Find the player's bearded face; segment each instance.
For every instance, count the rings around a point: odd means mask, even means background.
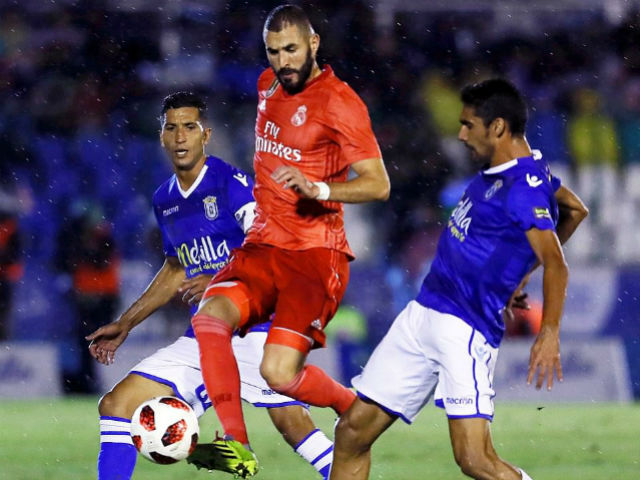
[[[490,162],[493,155],[494,150],[492,145],[490,144],[488,136],[488,132],[485,131],[484,138],[479,139],[475,139],[472,143],[466,143],[465,146],[470,150],[472,159],[478,164],[485,164]]]
[[[490,140],[490,133],[488,128],[484,124],[481,118],[474,115],[474,111],[469,107],[465,106],[461,114],[460,119],[461,126],[458,139],[463,142],[466,148],[470,150],[472,159],[479,164],[484,164],[490,161],[494,151],[494,148]]]
[[[304,62],[299,69],[295,69],[289,66],[281,68],[275,72],[282,87],[290,94],[295,94],[302,91],[311,73],[314,61],[310,48],[308,48],[306,57]]]
[[[264,30],[265,47],[268,60],[279,82],[287,93],[294,94],[301,92],[314,71],[315,63],[315,56],[319,43],[319,36],[296,25],[287,25],[279,31]]]

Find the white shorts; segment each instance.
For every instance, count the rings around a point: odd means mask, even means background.
[[[387,411],[401,418],[408,423],[412,422],[437,388],[448,417],[453,418],[483,417],[491,421],[494,413],[493,398],[495,394],[492,384],[498,349],[491,346],[482,334],[457,317],[426,308],[415,301],[411,301],[395,320],[385,337],[376,348],[361,374],[353,378],[352,383],[360,396],[374,401]]]
[[[191,405],[197,415],[201,416],[211,404],[205,388],[199,361],[199,348],[195,338],[180,336],[176,342],[159,350],[136,365],[129,373],[139,375],[172,387],[177,396]],[[232,336],[232,345],[240,374],[242,399],[258,407],[279,407],[291,405],[306,405],[289,397],[281,395],[270,388],[260,374],[259,369],[263,354],[263,348],[267,336],[267,332],[250,332],[243,338]]]

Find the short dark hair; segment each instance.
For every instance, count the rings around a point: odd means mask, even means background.
[[[481,118],[486,128],[495,118],[503,118],[508,124],[512,135],[524,135],[527,119],[527,107],[522,96],[516,87],[510,82],[501,78],[494,78],[465,86],[461,92],[461,99],[464,105],[474,107],[475,115]]]
[[[204,99],[199,95],[193,92],[187,91],[180,91],[171,94],[165,97],[162,103],[161,117],[163,117],[169,109],[174,109],[186,107],[194,107],[198,109],[200,119],[206,119],[207,109],[207,105]]]
[[[264,31],[281,32],[286,26],[293,25],[297,26],[300,30],[310,35],[314,33],[313,28],[307,15],[301,7],[290,4],[283,4],[273,9],[268,15],[265,21],[264,27]]]

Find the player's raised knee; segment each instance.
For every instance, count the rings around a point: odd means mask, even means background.
[[[118,401],[117,395],[110,391],[100,398],[98,405],[98,411],[101,416],[121,416],[120,414],[122,409],[121,402]]]
[[[298,372],[286,365],[276,359],[270,359],[265,356],[260,366],[260,373],[270,387],[274,390],[281,393],[288,390],[292,383],[296,379]]]
[[[142,402],[133,396],[127,395],[123,396],[121,392],[114,391],[112,390],[106,394],[99,400],[98,409],[100,415],[124,418],[131,418],[136,408]]]
[[[232,326],[236,326],[240,322],[242,314],[239,305],[245,305],[246,303],[243,290],[235,291],[229,288],[237,284],[234,282],[222,282],[222,283],[210,285],[205,292],[201,301],[200,301],[196,315],[203,315],[214,318],[223,319]],[[228,287],[227,284],[233,284]]]
[[[233,328],[238,323],[237,310],[226,297],[220,296],[216,296],[202,301],[199,306],[198,310],[192,319],[192,323],[195,328],[194,319],[197,317],[201,319],[206,319],[210,322],[226,324]]]

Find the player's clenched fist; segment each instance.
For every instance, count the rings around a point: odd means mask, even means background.
[[[272,173],[271,178],[276,182],[282,184],[285,189],[291,189],[301,196],[301,197],[313,199],[317,198],[320,192],[318,187],[307,179],[296,167],[288,166],[280,166]]]

